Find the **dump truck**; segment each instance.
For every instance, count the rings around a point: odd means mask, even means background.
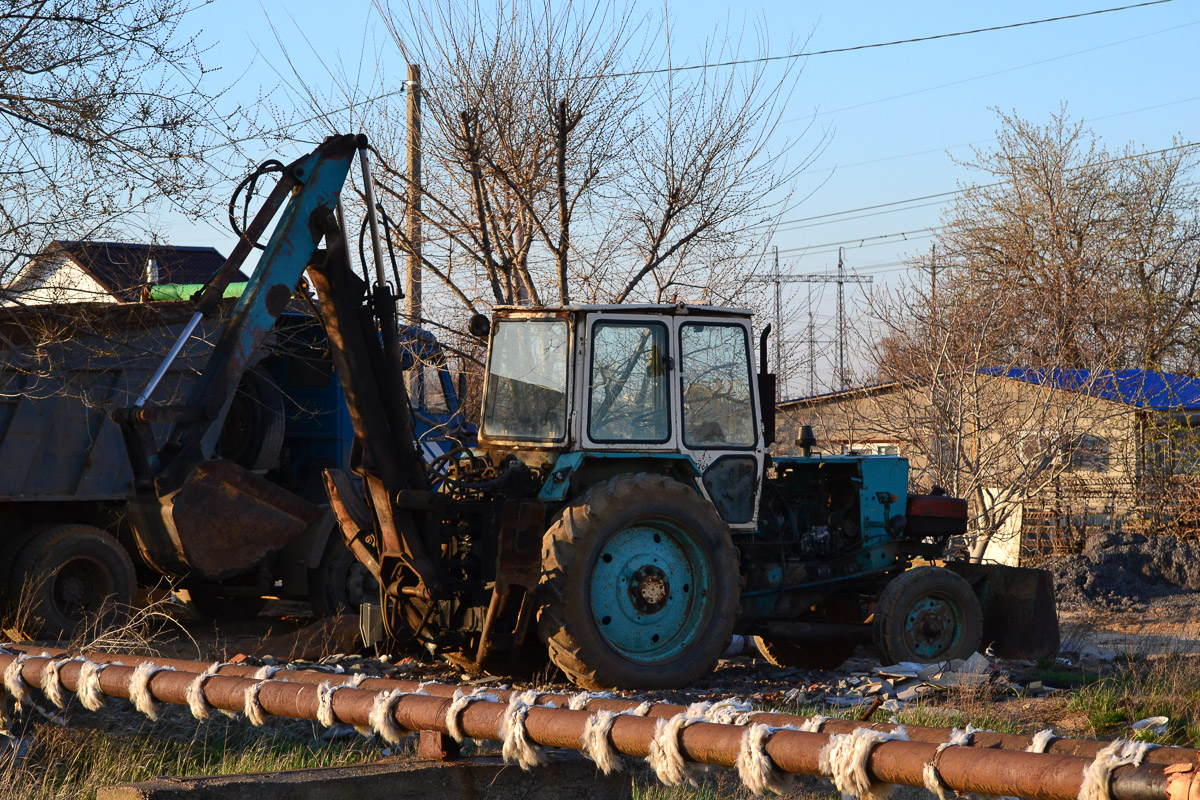
[[[986,644],[1002,654],[1027,657],[1057,650],[1058,633],[1050,579],[1042,572],[944,559],[947,542],[968,532],[968,504],[943,492],[910,492],[907,461],[901,457],[817,455],[805,436],[800,456],[773,455],[775,376],[766,369],[769,326],[758,334],[758,370],[752,314],[748,310],[687,304],[499,308],[472,316],[467,327],[488,349],[477,447],[459,446],[427,461],[414,443],[410,392],[399,366],[397,288],[389,283],[378,228],[366,138],[331,137],[287,167],[228,261],[194,305],[196,321],[205,318],[259,236],[279,217],[261,259],[189,399],[179,405],[138,406],[119,413],[134,469],[129,508],[141,552],[160,570],[215,580],[253,570],[263,553],[301,536],[310,518],[236,463],[199,458],[200,444],[213,426],[204,402],[240,378],[302,274],[313,288],[334,364],[344,388],[355,441],[350,467],[323,472],[329,502],[345,544],[380,586],[378,603],[365,609],[364,624],[402,646],[420,647],[472,672],[507,673],[552,664],[583,688],[672,688],[708,673],[735,633],[753,636],[768,659],[780,665],[833,666],[860,643],[873,644],[884,661],[932,661],[965,656]],[[353,266],[341,191],[357,161],[374,262]],[[255,539],[234,550],[212,532],[233,518],[254,520]],[[165,445],[151,433],[158,419],[174,423]]]
[[[87,303],[9,308],[0,313],[0,512],[6,521],[0,540],[0,592],[10,608],[24,599],[33,631],[48,636],[71,635],[103,609],[117,615],[132,602],[137,584],[159,579],[142,562],[124,509],[132,471],[112,410],[132,405],[192,314],[180,301],[123,304]],[[267,342],[216,411],[200,453],[230,460],[310,504],[326,504],[322,470],[347,466],[353,437],[348,412],[319,323],[307,312],[282,313]],[[203,585],[180,573],[168,578],[198,612],[213,616],[254,611],[267,595],[308,600],[318,615],[357,605],[376,596],[371,577],[359,566],[334,530],[332,514],[323,513],[303,536],[278,551],[264,568],[233,586]],[[418,436],[433,458],[445,447],[442,432],[463,428],[454,384],[438,342],[429,332],[404,326],[399,333],[407,344],[408,366],[422,365],[416,408]],[[159,397],[169,401],[183,397],[228,319],[234,300],[226,300],[196,329],[161,380]],[[168,425],[156,423],[153,436],[165,441]],[[235,525],[223,533],[234,540],[246,533]],[[200,287],[168,287],[178,295]],[[159,300],[184,299],[164,290]]]

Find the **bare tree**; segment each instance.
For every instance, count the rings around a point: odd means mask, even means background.
[[[1022,354],[996,348],[996,342],[1013,339],[1022,314],[1040,315],[1044,310],[1015,306],[1026,299],[998,291],[976,296],[955,285],[953,276],[940,287],[937,299],[919,281],[878,293],[869,302],[878,333],[869,355],[886,390],[866,393],[846,417],[833,423],[851,429],[853,440],[895,442],[913,465],[913,483],[928,490],[937,485],[970,502],[974,539],[971,556],[980,559],[990,542],[1014,533],[1010,524],[1021,504],[1068,474],[1109,472],[1120,449],[1135,441],[1122,406],[1104,398],[1112,376],[1108,361],[1091,364],[1092,369],[1034,366]]]
[[[1196,148],[1179,145],[1158,153],[1109,152],[1083,124],[1070,122],[1064,110],[1044,127],[1004,114],[995,149],[977,154],[967,165],[983,173],[986,182],[965,187],[946,216],[937,244],[939,266],[957,272],[956,291],[980,298],[999,291],[1012,295],[1014,325],[1004,329],[991,347],[1029,365],[1084,367],[1113,357],[1115,367],[1191,371],[1197,367],[1197,328],[1200,312],[1193,299],[1200,284],[1200,195],[1187,178],[1196,163]]]
[[[425,241],[414,242],[394,226],[390,232],[399,252],[420,254],[427,294],[435,282],[432,318],[500,304],[559,304],[608,301],[752,301],[763,285],[744,280],[766,249],[775,210],[789,202],[791,181],[807,160],[793,152],[798,136],[783,136],[778,121],[799,73],[793,64],[671,71],[672,62],[651,59],[660,42],[670,47],[668,27],[614,2],[549,4],[525,0],[488,7],[462,2],[376,6],[396,49],[423,72],[421,213]],[[404,172],[405,138],[393,97],[368,103],[364,96],[386,94],[395,84],[381,73],[377,87],[342,81],[338,91],[353,102],[352,117],[367,131],[386,166],[377,175],[383,200],[395,218],[407,212],[408,177]],[[696,58],[722,62],[766,51],[765,37],[748,44],[722,33]],[[327,99],[305,88],[314,107],[328,106]],[[319,123],[332,127],[339,121],[326,116]]]
[[[201,86],[206,80],[196,39],[180,35],[178,26],[192,5],[181,0],[13,0],[0,9],[0,124],[4,127],[0,152],[0,274],[6,281],[51,239],[83,239],[112,234],[158,203],[168,201],[178,210],[195,214],[208,209],[206,192],[216,156],[210,149],[227,140],[231,122],[214,127],[213,97]]]

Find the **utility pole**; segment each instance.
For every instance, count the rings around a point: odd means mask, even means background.
[[[407,211],[407,237],[412,246],[407,258],[407,272],[406,313],[409,324],[420,326],[422,319],[422,292],[421,259],[422,232],[421,149],[420,66],[409,63],[407,86],[407,166],[409,179]]]
[[[808,297],[807,310],[808,316],[807,335],[808,355],[809,371],[808,394],[810,397],[815,395],[815,332],[814,319],[812,311],[812,291],[811,284],[808,288]]]
[[[931,249],[930,269],[931,277],[931,295],[930,300],[931,310],[936,314],[937,302],[937,286],[936,282],[937,274],[936,249],[936,244],[932,244]]]
[[[787,379],[783,374],[783,370],[781,358],[781,345],[783,338],[783,329],[781,307],[781,288],[778,247],[774,247],[774,257],[773,274],[775,278],[774,282],[775,342],[775,360],[774,371],[780,376],[776,383],[776,403],[780,398],[780,384]]]
[[[848,384],[845,369],[845,338],[844,315],[844,271],[843,248],[839,247],[838,253],[837,276],[837,335],[838,357],[838,378],[841,390],[847,388]]]

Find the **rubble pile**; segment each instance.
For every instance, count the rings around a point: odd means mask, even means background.
[[[1200,590],[1200,543],[1169,536],[1149,538],[1140,534],[1104,534],[1088,538],[1083,553],[1052,557],[1039,566],[1053,574],[1057,604],[1064,609],[1102,608],[1115,610],[1128,609],[1149,603],[1157,599]]]
[[[999,691],[1020,691],[1027,688],[1042,689],[1038,687],[1021,687],[1014,684],[1007,673],[999,669],[986,656],[976,653],[966,659],[959,659],[933,664],[906,662],[878,667],[867,672],[853,672],[849,675],[788,690],[781,699],[786,704],[819,704],[835,708],[856,707],[897,711],[930,695],[950,689],[987,687]]]

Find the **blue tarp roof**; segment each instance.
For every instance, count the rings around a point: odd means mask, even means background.
[[[1200,409],[1200,379],[1167,373],[1133,369],[1114,371],[1094,371],[1075,369],[1013,368],[983,368],[980,372],[1038,384],[1048,384],[1060,389],[1083,392],[1092,396],[1148,410],[1175,410]]]
[[[1133,369],[1116,371],[1094,371],[1075,369],[1013,368],[993,367],[979,369],[981,373],[1039,384],[1049,383],[1062,390],[1083,392],[1089,395],[1143,409],[1164,411],[1200,409],[1200,379],[1175,374]],[[779,406],[836,397],[896,385],[896,382],[884,382],[811,396],[781,400]]]

